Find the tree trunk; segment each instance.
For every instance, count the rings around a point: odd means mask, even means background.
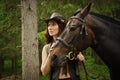
[[[12,71],[14,74],[15,76],[17,73],[17,59],[15,55],[12,59],[12,68],[11,66]]]
[[[37,4],[36,0],[21,0],[21,6],[22,10],[21,8],[22,16],[22,76],[23,80],[39,80],[39,61],[38,46],[37,31],[38,31],[37,28]]]
[[[0,80],[2,77],[2,73],[4,69],[4,59],[0,57]]]

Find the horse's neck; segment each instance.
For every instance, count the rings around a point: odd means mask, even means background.
[[[120,28],[116,29],[114,29],[114,28],[118,28],[117,27],[113,25],[113,26],[112,26],[108,24],[107,25],[107,20],[106,23],[101,20],[103,19],[97,19],[97,18],[93,16],[89,16],[88,22],[90,26],[90,27],[92,30],[95,36],[96,42],[97,43],[93,45],[94,50],[95,50],[100,57],[101,57],[104,62],[108,64],[116,62],[118,59],[119,61],[117,62],[120,62],[120,59],[117,58],[120,58],[120,54],[119,56],[120,50],[119,51],[120,47]],[[115,27],[113,28],[111,27]],[[116,30],[116,33],[115,31]]]
[[[113,38],[113,42],[115,40],[117,42],[119,42],[120,40],[120,24],[119,23],[117,24],[113,23],[101,18],[102,17],[97,17],[93,15],[89,15],[87,19],[87,21],[90,26],[90,27],[95,35],[96,38],[100,40],[106,39],[107,37],[107,39],[111,38],[109,39]]]

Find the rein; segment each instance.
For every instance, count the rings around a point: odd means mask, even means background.
[[[89,75],[85,66],[85,64],[82,60],[83,67],[85,72],[86,80],[88,80],[88,76],[89,77],[92,79],[96,79],[100,76],[99,75],[94,77]]]
[[[58,40],[66,46],[68,50],[68,54],[64,57],[66,57],[70,60],[72,60],[76,59],[76,53],[80,52],[74,47],[75,46],[70,45],[60,37],[58,37],[57,40]]]

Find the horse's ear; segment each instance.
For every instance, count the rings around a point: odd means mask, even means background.
[[[81,18],[85,18],[85,16],[87,16],[90,10],[90,9],[92,2],[90,2],[86,7],[81,10],[80,15]]]

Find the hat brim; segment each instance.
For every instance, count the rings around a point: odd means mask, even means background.
[[[58,18],[54,18],[56,17],[47,19],[44,20],[47,24],[48,22],[53,20],[54,21],[60,22],[60,19]]]

